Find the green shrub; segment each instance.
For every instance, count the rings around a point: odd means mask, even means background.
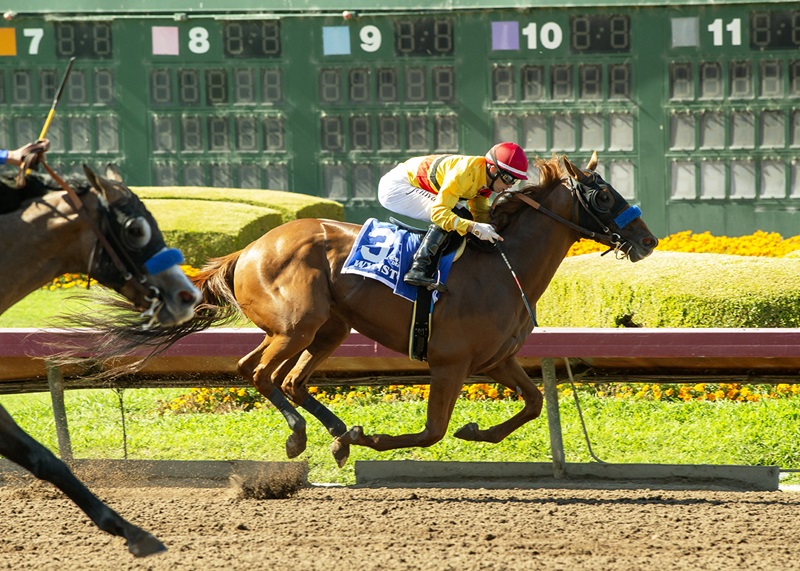
[[[322,198],[288,192],[247,189],[228,189],[193,187],[132,187],[155,217],[169,244],[182,250],[188,264],[199,267],[212,257],[222,256],[239,250],[280,224],[299,218],[315,217],[344,220],[343,206],[337,202]]]
[[[237,203],[269,208],[279,212],[283,222],[301,218],[325,218],[337,220],[344,220],[344,208],[342,204],[328,199],[303,194],[280,191],[252,189],[213,188],[201,187],[130,187],[141,199],[170,199],[211,201],[215,204],[222,202]]]
[[[541,326],[562,327],[616,327],[631,322],[646,327],[800,327],[800,258],[749,257],[714,254],[681,253],[656,251],[652,256],[635,264],[593,254],[566,258],[537,306],[538,319]]]
[[[144,203],[156,219],[167,243],[182,250],[188,264],[198,267],[202,265],[210,258],[224,255],[239,250],[271,229],[283,223],[279,212],[268,208],[229,202],[211,202],[198,200],[144,199]]]

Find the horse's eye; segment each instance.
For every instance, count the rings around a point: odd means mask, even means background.
[[[152,231],[149,223],[144,217],[135,217],[127,220],[124,225],[123,230],[123,241],[129,248],[140,249],[146,246],[150,241],[152,237]]]
[[[593,208],[595,209],[597,213],[604,214],[610,211],[614,204],[614,199],[609,191],[605,190],[597,190],[591,193],[590,202]]]

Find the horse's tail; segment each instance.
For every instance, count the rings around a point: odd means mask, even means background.
[[[225,256],[211,259],[195,275],[190,276],[190,280],[202,293],[204,304],[210,308],[220,309],[229,307],[233,307],[240,311],[239,306],[233,291],[233,284],[235,267],[242,253],[241,250]]]
[[[151,358],[159,354],[187,335],[238,320],[243,314],[233,292],[233,275],[241,250],[223,257],[211,259],[199,272],[189,278],[202,293],[203,302],[196,307],[194,316],[188,322],[170,327],[143,328],[143,320],[127,299],[113,294],[103,301],[109,311],[70,317],[70,327],[79,327],[89,332],[76,342],[66,343],[59,342],[54,348],[56,354],[52,359],[57,365],[85,363],[86,346],[92,347],[92,360],[103,364],[102,372],[90,376],[94,378],[111,378],[134,372],[139,369]],[[119,356],[137,355],[134,361],[119,365]]]

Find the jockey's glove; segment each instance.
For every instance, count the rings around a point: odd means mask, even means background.
[[[470,226],[470,232],[480,239],[485,241],[489,241],[493,243],[497,240],[503,241],[503,239],[495,230],[491,224],[486,223],[472,222]]]

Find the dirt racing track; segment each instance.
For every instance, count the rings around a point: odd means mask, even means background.
[[[96,494],[128,520],[150,531],[168,546],[167,553],[140,560],[131,557],[122,540],[97,530],[86,516],[53,487],[0,466],[0,569],[48,571],[123,570],[379,570],[610,570],[800,570],[800,544],[795,535],[800,526],[800,491],[778,490],[777,467],[654,466],[565,463],[560,442],[555,440],[552,466],[525,465],[523,470],[546,469],[549,479],[531,471],[519,474],[510,482],[507,466],[480,467],[483,475],[464,477],[463,467],[444,462],[434,467],[443,475],[438,482],[419,482],[419,472],[430,478],[434,466],[395,462],[388,466],[372,463],[375,479],[364,481],[356,465],[356,486],[347,487],[305,486],[274,499],[243,498],[241,482],[227,473],[201,474],[186,469],[187,461],[171,466],[169,480],[154,478],[148,464],[122,474],[98,464],[92,469],[75,469]],[[577,355],[590,370],[603,370],[602,359],[614,358],[614,367],[632,363],[630,355],[608,353],[623,348],[640,357],[640,347],[655,347],[664,354],[649,355],[642,365],[664,375],[663,359],[695,359],[703,371],[712,371],[710,358],[729,374],[730,361],[742,368],[764,363],[774,377],[776,364],[783,366],[799,357],[793,331],[733,331],[740,344],[697,330],[705,344],[680,332],[659,332],[668,336],[681,336],[676,343],[631,343],[645,331],[615,330],[607,335],[627,335],[625,342],[596,343],[572,342],[585,332],[539,332],[539,339],[553,339],[554,346],[531,344],[543,353],[528,358]],[[372,347],[355,343],[353,351],[371,350],[370,362],[395,367]],[[547,411],[551,435],[561,436],[556,405]],[[242,355],[237,348],[214,342],[226,363],[232,363],[227,354]],[[586,476],[581,480],[557,481],[552,476],[560,470]],[[554,389],[557,375],[541,366],[546,391]],[[177,371],[186,365],[184,355],[168,356]],[[672,482],[648,482],[656,469]],[[703,484],[689,487],[684,480],[699,475]],[[229,336],[232,344],[249,332]],[[599,355],[585,355],[587,345]],[[42,371],[31,377],[41,383]],[[189,345],[187,354],[199,349]]]
[[[518,487],[474,480],[462,487],[452,483],[417,487],[304,487],[285,499],[242,499],[242,487],[234,480],[180,478],[158,484],[144,479],[116,478],[113,471],[80,474],[100,497],[129,520],[150,530],[168,546],[168,552],[145,559],[134,559],[125,549],[123,540],[98,531],[82,512],[48,484],[6,473],[0,492],[0,569],[27,570],[241,570],[266,569],[323,570],[338,569],[377,570],[626,570],[647,569],[762,570],[800,569],[800,544],[795,537],[800,521],[800,491],[749,492],[719,489],[693,490],[620,489],[615,486],[573,484],[560,487]]]

